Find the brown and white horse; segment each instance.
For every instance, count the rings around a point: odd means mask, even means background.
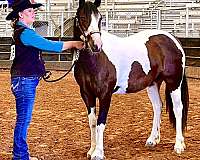
[[[84,41],[87,48],[80,50],[79,57],[74,69],[74,75],[76,80],[80,87],[80,92],[88,111],[89,124],[91,131],[91,147],[87,154],[92,159],[104,159],[103,137],[108,113],[111,101],[112,94],[122,94],[138,92],[143,89],[147,88],[148,95],[152,104],[154,113],[152,130],[150,135],[146,142],[146,146],[153,147],[160,142],[160,127],[162,103],[159,91],[162,82],[164,81],[166,85],[165,93],[166,97],[166,107],[169,112],[169,117],[171,122],[176,130],[176,139],[174,149],[177,153],[183,152],[186,147],[184,141],[183,132],[186,125],[189,100],[188,90],[185,72],[185,55],[183,49],[178,41],[170,34],[161,30],[146,30],[125,38],[120,38],[105,31],[101,30],[101,15],[97,9],[100,5],[101,1],[97,0],[94,3],[81,0],[79,2],[79,7],[77,11],[74,26],[74,36],[75,40],[80,40],[80,36]],[[99,98],[99,113],[96,119],[96,99]]]

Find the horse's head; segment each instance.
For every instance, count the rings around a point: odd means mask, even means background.
[[[100,6],[101,0],[95,0],[95,2],[94,3],[87,1],[86,3],[85,0],[79,0],[79,7],[76,14],[74,30],[74,36],[76,40],[80,39],[80,38],[85,42],[86,48],[91,50],[93,53],[96,52],[100,52],[102,47],[101,34],[101,21],[102,17],[100,13],[97,8]]]

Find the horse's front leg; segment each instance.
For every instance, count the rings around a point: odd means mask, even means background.
[[[87,157],[90,158],[96,147],[96,130],[97,122],[96,115],[96,111],[95,107],[88,107],[88,115],[89,123],[91,134],[91,145],[90,149],[87,153]]]
[[[153,107],[154,114],[153,119],[153,124],[151,134],[149,138],[148,138],[146,142],[146,146],[151,148],[153,147],[160,142],[160,120],[162,104],[159,92],[159,90],[156,83],[153,84],[153,85],[147,88],[148,95]]]
[[[94,160],[103,160],[104,158],[104,146],[103,141],[104,133],[106,122],[107,117],[110,105],[111,99],[111,95],[112,95],[111,93],[104,96],[104,97],[99,99],[99,114],[97,122],[96,137],[96,147],[92,155],[91,154],[91,159]]]
[[[81,96],[83,99],[87,108],[88,113],[89,125],[91,133],[91,146],[88,152],[87,153],[87,158],[90,158],[96,147],[96,128],[97,124],[96,113],[96,96],[92,95],[89,91],[82,89],[81,90]]]

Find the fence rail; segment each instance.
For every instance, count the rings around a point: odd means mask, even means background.
[[[74,51],[72,50],[66,50],[61,53],[56,53],[42,52],[42,56],[45,62],[45,65],[47,69],[58,70],[68,70],[71,66],[73,59],[73,55]],[[0,68],[3,69],[9,69],[12,63],[12,60],[10,60],[11,52],[12,52],[11,50],[12,38],[10,37],[0,37]],[[55,40],[60,40],[65,41],[72,40],[72,37],[65,37],[61,38],[55,37],[47,37],[48,39]]]

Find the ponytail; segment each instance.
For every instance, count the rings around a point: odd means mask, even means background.
[[[16,25],[19,19],[17,17],[15,20],[14,18],[11,22],[11,26],[13,29],[16,28]]]

